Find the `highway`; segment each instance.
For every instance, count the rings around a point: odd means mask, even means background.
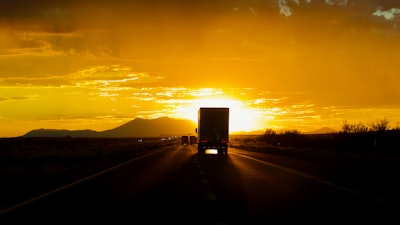
[[[269,162],[267,157],[260,153],[247,154],[240,149],[230,148],[229,155],[223,156],[214,154],[198,155],[196,146],[174,145],[130,159],[126,162],[26,201],[2,211],[0,218],[0,225],[33,223],[44,224],[98,223],[107,224],[158,224],[162,223],[183,224],[225,225],[234,224],[271,224],[292,222],[310,224],[365,223],[400,224],[400,206],[392,202],[339,185],[300,171]]]

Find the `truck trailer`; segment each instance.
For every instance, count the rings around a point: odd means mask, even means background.
[[[194,135],[190,135],[189,138],[189,145],[192,145],[197,144],[197,137]]]
[[[182,145],[189,145],[189,136],[185,135],[182,135],[181,142]]]
[[[198,111],[198,124],[196,130],[197,135],[198,153],[201,154],[205,154],[207,149],[213,149],[217,150],[218,154],[228,154],[229,130],[229,108],[207,107],[201,107]]]

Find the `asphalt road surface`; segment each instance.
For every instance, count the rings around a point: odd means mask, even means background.
[[[292,222],[306,224],[360,224],[368,222],[374,224],[400,224],[400,206],[393,202],[340,185],[328,181],[296,170],[268,162],[268,158],[258,153],[249,155],[238,149],[230,148],[229,155],[223,156],[212,154],[198,155],[196,146],[172,146],[139,156],[124,163],[23,202],[2,211],[0,217],[0,224],[77,224],[159,224],[163,223],[180,224],[213,224],[217,225],[242,224],[272,224]]]

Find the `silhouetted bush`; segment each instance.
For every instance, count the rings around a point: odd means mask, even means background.
[[[279,133],[270,129],[267,129],[265,133],[260,137],[259,136],[258,140],[270,145],[278,147],[303,147],[308,145],[309,143],[308,137],[304,135],[300,134],[301,133],[297,130],[289,130],[283,131]]]
[[[267,129],[264,134],[256,138],[260,142],[267,146],[273,146],[277,148],[308,148],[332,150],[342,153],[351,152],[380,154],[381,153],[400,153],[400,131],[399,127],[389,130],[389,122],[386,118],[373,123],[368,126],[360,122],[351,123],[347,121],[343,121],[342,131],[336,133],[320,134],[302,134],[296,130],[291,130],[280,132],[275,131],[271,129]]]

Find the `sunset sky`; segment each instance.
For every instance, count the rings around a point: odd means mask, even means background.
[[[340,130],[344,121],[370,123],[387,118],[390,127],[400,127],[400,1],[396,0],[203,0],[196,1],[176,0],[117,1],[90,0],[0,0],[0,137],[21,136],[33,129],[89,129],[100,131],[114,128],[136,118],[156,118],[164,116],[196,120],[198,108],[204,106],[227,106],[231,108],[231,131],[247,131],[271,129],[294,129],[305,132],[324,127]]]

